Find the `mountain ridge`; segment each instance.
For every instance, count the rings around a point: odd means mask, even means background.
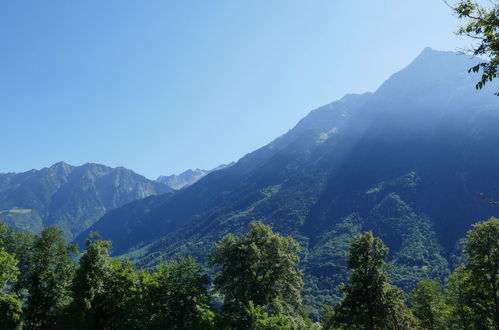
[[[253,169],[258,167],[259,158],[265,159],[282,156],[283,152],[287,152],[288,145],[292,150],[289,155],[305,150],[306,154],[300,154],[300,158],[307,155],[311,145],[328,144],[328,140],[347,126],[353,117],[359,118],[358,112],[366,102],[379,102],[379,97],[377,93],[385,94],[385,90],[390,87],[392,81],[409,72],[418,70],[412,70],[414,65],[418,67],[426,62],[429,55],[439,54],[438,63],[450,59],[457,60],[459,67],[451,66],[451,73],[455,76],[465,77],[467,92],[472,96],[475,92],[472,77],[465,75],[463,70],[474,63],[465,63],[461,57],[449,52],[441,52],[425,49],[409,66],[393,75],[374,92],[360,95],[348,95],[338,101],[329,104],[314,110],[297,124],[292,130],[263,147],[245,156],[231,168],[240,170],[244,173],[246,164],[251,162]],[[361,113],[365,118],[360,118],[349,137],[355,142],[362,132],[373,125],[373,120],[381,121],[376,118],[377,114],[364,116],[370,112]],[[433,83],[428,86],[423,81],[416,92],[420,92],[421,88],[428,90],[434,89],[434,85],[439,85],[442,81],[429,80]],[[447,95],[443,97],[433,97],[431,101],[439,100],[438,105],[453,99]],[[424,113],[436,117],[438,112],[427,111]],[[221,171],[230,178],[232,171]],[[351,146],[354,142],[348,140],[345,144]],[[329,126],[331,122],[335,123],[334,128]],[[436,71],[432,68],[424,71]],[[382,126],[378,133],[384,131]],[[274,178],[269,178],[269,183]],[[483,96],[485,91],[480,92]],[[396,91],[396,95],[401,94]],[[389,102],[394,102],[390,98]],[[348,108],[348,112],[344,111]],[[232,180],[228,180],[227,184]]]
[[[177,175],[175,174],[170,175],[166,176],[159,176],[155,181],[165,184],[174,190],[178,190],[189,186],[195,183],[208,174],[214,171],[220,170],[231,166],[235,163],[233,162],[226,164],[222,164],[214,168],[209,170],[201,169],[189,169]]]
[[[292,236],[301,244],[306,286],[304,300],[318,312],[323,303],[333,303],[341,297],[336,285],[346,280],[345,253],[355,234],[370,230],[382,238],[391,250],[392,275],[395,284],[406,290],[413,289],[420,278],[430,278],[442,281],[449,274],[459,241],[474,222],[486,219],[495,214],[495,209],[478,198],[475,191],[489,192],[499,184],[495,166],[499,160],[499,150],[495,147],[499,141],[499,99],[494,96],[494,83],[477,92],[474,88],[476,77],[465,72],[477,61],[451,53],[425,49],[410,65],[394,74],[373,93],[350,95],[312,111],[293,128],[267,145],[246,155],[231,167],[209,174],[190,187],[168,196],[155,196],[128,204],[107,214],[75,241],[81,244],[90,230],[101,232],[104,239],[113,240],[113,254],[129,256],[143,269],[178,256],[192,255],[204,262],[212,246],[227,233],[243,234],[251,221],[258,220],[271,225],[279,233]]]
[[[63,162],[58,162],[49,167],[18,173],[0,173],[0,220],[21,230],[39,231],[44,227],[51,225],[59,225],[65,232],[67,239],[73,238],[96,221],[109,210],[122,206],[129,202],[155,194],[167,193],[172,190],[166,186],[148,179],[134,172],[123,167],[111,168],[101,164],[89,163],[78,166],[73,166]]]

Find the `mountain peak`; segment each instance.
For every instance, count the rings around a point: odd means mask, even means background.
[[[63,161],[60,161],[56,163],[49,167],[52,168],[63,168],[72,167],[72,166]]]
[[[448,51],[436,50],[429,47],[425,47],[416,57],[409,65],[409,67],[416,65],[426,65],[437,62],[440,63],[444,62],[448,62],[454,66],[455,64],[468,63],[467,65],[471,65],[469,63],[473,58],[465,54],[452,51]]]
[[[421,99],[422,102],[429,102],[435,106],[440,106],[444,103],[449,102],[449,97],[455,97],[455,91],[475,93],[475,88],[476,78],[467,72],[469,68],[477,64],[480,60],[461,53],[449,51],[441,51],[426,47],[420,53],[408,66],[388,78],[378,89],[375,93],[378,98],[400,99],[399,100],[410,98],[413,99]],[[431,100],[427,100],[428,95],[432,95]],[[435,94],[435,90],[441,91]]]
[[[448,51],[443,51],[434,49],[430,47],[425,47],[420,53],[417,57],[434,54],[441,53],[452,53],[454,52]]]
[[[73,166],[72,166],[68,164],[63,161],[59,161],[61,162],[58,162],[49,167],[49,170],[60,174],[63,175],[67,175],[73,170]]]

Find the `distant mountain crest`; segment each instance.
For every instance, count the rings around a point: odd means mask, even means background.
[[[208,174],[215,171],[227,168],[233,165],[235,163],[233,162],[227,164],[223,164],[216,167],[210,170],[198,169],[193,170],[191,169],[185,171],[178,175],[160,176],[155,181],[162,183],[175,190],[178,190],[189,186],[195,183]]]

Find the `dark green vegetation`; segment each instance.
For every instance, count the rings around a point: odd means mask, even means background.
[[[131,203],[109,212],[75,241],[83,248],[88,232],[100,232],[104,239],[113,241],[112,255],[127,256],[141,269],[152,269],[158,264],[178,257],[192,255],[205,266],[213,245],[229,233],[241,235],[252,220],[256,219],[272,226],[276,232],[293,237],[300,245],[300,267],[304,274],[303,304],[316,315],[321,312],[323,304],[333,305],[341,300],[342,294],[337,285],[348,280],[348,266],[344,257],[356,234],[371,231],[391,249],[387,259],[391,282],[406,292],[416,288],[421,279],[428,278],[442,283],[456,265],[459,243],[473,221],[497,215],[497,207],[483,202],[477,195],[477,190],[491,196],[499,183],[497,168],[499,161],[499,99],[493,95],[494,83],[487,84],[482,91],[476,91],[474,78],[465,72],[480,61],[450,52],[441,52],[425,49],[408,67],[390,77],[376,92],[359,95],[347,95],[342,99],[313,111],[292,129],[266,146],[247,155],[231,167],[209,174],[193,185],[172,194],[151,197]]]
[[[456,32],[475,40],[476,44],[470,49],[465,50],[475,56],[485,56],[488,61],[477,64],[470,69],[469,72],[481,72],[482,76],[480,80],[476,85],[476,89],[481,89],[486,83],[491,81],[499,76],[499,1],[495,0],[491,0],[484,6],[480,3],[476,1],[466,0],[461,0],[451,7],[459,18],[467,20],[467,23]],[[494,94],[499,96],[499,91]]]
[[[340,288],[344,296],[343,300],[332,309],[328,320],[329,326],[326,328],[337,329],[415,329],[416,321],[409,310],[405,305],[402,291],[398,288],[391,285],[387,273],[388,265],[386,261],[388,250],[379,238],[374,238],[371,231],[362,235],[358,235],[352,243],[348,255],[348,268],[351,272],[348,284],[342,285]]]
[[[217,247],[211,258],[213,265],[221,268],[214,281],[214,290],[224,295],[221,310],[213,310],[214,291],[210,288],[211,282],[203,268],[191,258],[183,258],[160,265],[153,272],[137,271],[134,265],[127,260],[116,260],[109,257],[110,242],[99,240],[94,237],[87,240],[86,249],[79,257],[79,262],[75,263],[71,255],[76,255],[75,246],[65,244],[61,229],[54,227],[45,228],[39,235],[16,232],[0,223],[0,286],[0,317],[2,329],[215,329],[267,329],[269,325],[274,329],[302,328],[311,325],[311,321],[302,315],[300,290],[303,284],[300,273],[296,268],[299,258],[296,254],[298,245],[293,239],[282,237],[261,223],[254,223],[245,237],[227,236]]]
[[[0,223],[0,318],[2,329],[102,329],[343,329],[497,329],[499,325],[499,302],[497,298],[499,281],[499,219],[493,218],[477,224],[468,232],[464,248],[463,263],[448,277],[445,292],[439,284],[424,278],[410,295],[411,309],[406,305],[404,293],[390,282],[387,259],[388,251],[381,239],[374,237],[371,232],[356,235],[349,247],[347,258],[349,278],[346,284],[341,285],[342,300],[333,307],[325,305],[320,323],[313,323],[302,303],[301,292],[303,286],[302,273],[298,268],[299,258],[299,245],[291,238],[274,233],[270,227],[254,221],[248,233],[240,237],[227,235],[215,247],[209,258],[216,273],[212,286],[208,274],[192,257],[183,258],[160,265],[153,271],[137,271],[134,265],[125,259],[113,259],[109,256],[110,242],[91,238],[87,240],[86,250],[79,256],[79,263],[74,262],[75,246],[65,244],[61,229],[54,227],[45,228],[40,234],[18,233]]]
[[[413,308],[414,315],[421,321],[420,326],[426,329],[445,329],[450,325],[449,322],[450,311],[445,298],[442,294],[441,284],[427,279],[423,279],[419,284],[418,288],[411,292],[410,301]]]
[[[42,228],[52,225],[56,225],[64,230],[66,238],[72,239],[90,226],[108,211],[121,206],[132,201],[152,195],[172,191],[168,186],[150,180],[124,168],[111,168],[96,164],[87,164],[76,167],[61,162],[38,171],[34,170],[23,173],[14,173],[0,174],[0,221],[4,222],[19,229],[40,232]]]
[[[225,297],[223,307],[228,316],[228,326],[236,328],[253,328],[252,324],[256,321],[246,316],[248,310],[258,314],[257,308],[264,308],[273,315],[285,314],[299,319],[302,301],[300,292],[303,286],[302,273],[297,270],[299,245],[291,238],[284,238],[273,233],[270,227],[259,223],[252,223],[248,234],[240,238],[229,234],[215,247],[215,251],[210,256],[210,265],[221,268],[214,279],[215,288]]]

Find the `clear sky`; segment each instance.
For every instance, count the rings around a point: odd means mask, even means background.
[[[74,165],[92,162],[115,166],[124,166],[150,178],[163,174],[177,173],[189,168],[209,168],[235,160],[264,145],[291,128],[312,109],[340,98],[345,94],[373,91],[393,73],[404,67],[426,46],[441,50],[453,50],[469,44],[469,40],[452,34],[460,23],[441,0],[388,0],[366,1],[338,0],[226,0],[171,1],[161,0],[87,0],[83,1],[53,0],[2,0],[0,7],[0,172],[16,172],[45,167],[62,160]]]

